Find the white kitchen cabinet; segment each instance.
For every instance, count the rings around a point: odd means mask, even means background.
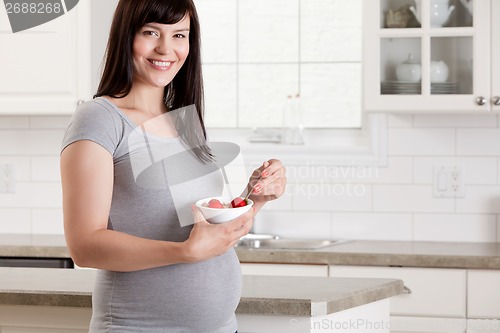
[[[468,319],[467,322],[467,333],[500,333],[500,320],[496,319]]]
[[[377,0],[364,2],[364,52],[363,59],[364,109],[369,112],[420,113],[425,112],[486,114],[490,111],[500,111],[500,46],[494,41],[500,37],[500,5],[498,0],[470,0],[470,5],[466,7],[467,0],[419,0],[420,10],[415,10],[417,19],[411,14],[412,24],[408,28],[403,21],[390,22],[390,11],[401,10],[406,13],[408,6],[415,4],[414,0]],[[434,8],[439,1],[441,8],[452,11],[444,25],[432,23],[435,12]],[[412,68],[414,75],[406,76],[398,72],[398,65],[406,61],[410,54],[417,67]],[[439,70],[443,75],[437,75],[433,69]],[[417,72],[420,64],[420,76]]]
[[[332,265],[329,270],[329,276],[335,277],[396,278],[404,281],[406,294],[391,298],[391,332],[429,332],[464,333],[466,325],[466,270],[462,269],[418,268],[408,267],[350,266]]]
[[[16,33],[12,33],[6,11],[0,9],[0,43],[2,50],[0,54],[0,71],[2,79],[0,81],[0,115],[54,115],[71,114],[79,101],[91,99],[90,36],[90,1],[80,1],[74,8],[65,14],[51,21],[36,27]]]
[[[241,263],[242,273],[246,275],[268,275],[291,276],[307,276],[328,277],[328,265],[290,264],[275,264],[253,263]]]

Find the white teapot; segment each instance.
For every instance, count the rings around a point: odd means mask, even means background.
[[[454,11],[455,7],[454,5],[449,6],[449,0],[430,0],[430,21],[431,27],[441,27],[446,22],[453,11]],[[415,5],[408,8],[415,16],[417,20],[421,23],[421,7],[420,0],[415,0]]]

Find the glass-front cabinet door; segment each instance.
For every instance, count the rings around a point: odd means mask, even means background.
[[[491,94],[491,101],[493,111],[500,112],[500,1],[492,0],[491,7],[492,28],[491,29],[492,33],[491,40],[492,55],[491,78],[492,85]]]
[[[378,0],[364,2],[364,33],[363,37],[364,91],[364,107],[365,111],[386,112],[466,112],[491,111],[493,107],[491,100],[492,80],[491,33],[491,2],[487,0]]]

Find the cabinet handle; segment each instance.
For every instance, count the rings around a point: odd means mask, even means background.
[[[500,97],[498,96],[494,96],[492,99],[493,104],[497,106],[500,105]]]
[[[76,104],[78,105],[76,106],[79,106],[85,102],[85,101],[81,99],[79,100],[78,100]]]
[[[480,96],[476,98],[476,103],[481,106],[486,104],[487,101],[485,97],[481,96]]]
[[[406,286],[404,286],[403,294],[410,294],[412,293],[411,289]]]

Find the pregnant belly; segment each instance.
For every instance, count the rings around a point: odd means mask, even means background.
[[[94,311],[102,311],[101,315],[113,317],[109,321],[118,326],[127,327],[137,327],[138,331],[145,329],[152,331],[156,328],[170,328],[175,329],[184,328],[194,332],[206,332],[215,331],[219,328],[224,327],[234,319],[234,312],[239,302],[241,291],[241,272],[238,260],[234,251],[230,250],[225,254],[207,261],[198,263],[173,265],[159,268],[128,273],[101,272],[96,283],[96,292],[94,296]],[[111,308],[111,313],[103,314]]]

